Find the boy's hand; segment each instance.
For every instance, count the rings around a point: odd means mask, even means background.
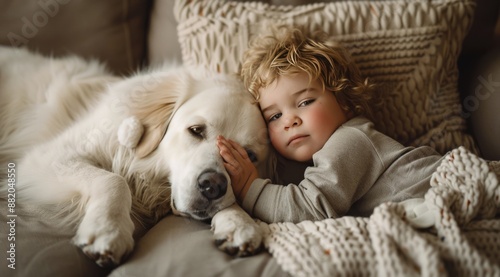
[[[217,136],[217,145],[219,149],[219,152],[224,161],[224,165],[230,176],[231,180],[231,185],[237,200],[241,203],[250,187],[251,183],[259,176],[256,168],[248,157],[246,150],[237,143],[231,140],[226,139],[222,136]]]

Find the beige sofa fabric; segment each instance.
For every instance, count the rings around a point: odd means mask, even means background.
[[[148,40],[148,53],[149,63],[154,66],[159,65],[167,61],[172,62],[172,61],[181,63],[181,49],[178,41],[177,26],[173,12],[174,1],[170,0],[155,0],[151,16]]]
[[[0,276],[19,277],[42,276],[79,277],[92,276],[97,277],[102,276],[106,276],[110,270],[101,268],[85,256],[81,250],[76,247],[70,242],[75,232],[71,226],[62,226],[58,225],[59,220],[43,215],[39,209],[29,208],[21,208],[19,201],[16,202],[15,212],[13,214],[17,217],[8,217],[12,213],[7,213],[7,201],[3,199],[0,202],[0,232],[1,239],[0,270]],[[6,223],[13,220],[14,224],[8,224]],[[15,268],[7,267],[12,264]],[[13,238],[10,242],[7,238]]]
[[[42,276],[73,277],[87,277],[112,276],[116,277],[133,276],[139,277],[160,276],[265,276],[274,277],[287,276],[269,253],[264,251],[257,256],[244,258],[234,258],[217,249],[214,243],[209,223],[197,221],[192,219],[170,215],[163,219],[136,242],[135,250],[124,263],[116,268],[102,269],[84,255],[82,251],[70,242],[74,234],[73,226],[58,226],[59,220],[44,216],[38,209],[16,207],[15,216],[15,225],[13,229],[6,224],[11,218],[7,214],[7,200],[0,200],[0,235],[2,239],[2,250],[0,256],[0,276],[19,277]],[[8,268],[10,254],[5,242],[8,237],[15,237],[14,255],[15,269]],[[9,235],[12,231],[15,235]]]
[[[171,215],[163,219],[148,232],[137,244],[133,255],[127,262],[116,269],[111,273],[110,277],[139,276],[171,276],[236,277],[266,276],[275,277],[288,276],[268,252],[264,251],[256,256],[241,258],[235,258],[217,249],[213,241],[213,237],[209,224],[195,220]]]

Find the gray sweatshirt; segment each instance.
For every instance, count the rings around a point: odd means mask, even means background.
[[[319,220],[327,218],[335,218],[345,215],[369,216],[377,205],[388,201],[399,202],[409,198],[423,197],[429,186],[431,176],[443,157],[430,147],[405,147],[393,139],[375,130],[373,123],[363,117],[355,117],[338,128],[320,150],[313,155],[311,164],[299,164],[289,161],[277,170],[279,176],[287,176],[288,172],[297,177],[291,179],[288,185],[274,184],[268,179],[256,179],[251,185],[242,203],[242,207],[253,216],[267,222],[299,222],[305,220]]]

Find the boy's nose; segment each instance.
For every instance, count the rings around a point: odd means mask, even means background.
[[[290,115],[286,117],[284,121],[284,126],[285,130],[287,130],[291,127],[298,126],[302,123],[301,119],[297,116],[294,115]]]

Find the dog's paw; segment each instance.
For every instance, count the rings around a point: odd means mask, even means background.
[[[215,242],[219,249],[231,255],[234,255],[240,257],[250,256],[256,254],[261,250],[262,240],[262,235],[260,229],[256,223],[236,224],[236,221],[227,221],[225,224],[219,225],[214,228],[214,236]]]
[[[134,245],[133,234],[134,226],[131,220],[128,219],[129,222],[119,222],[116,220],[109,220],[109,222],[100,222],[100,224],[93,223],[83,220],[79,227],[76,235],[73,239],[73,243],[77,246],[82,249],[83,253],[102,267],[110,267],[118,265],[122,260],[122,258],[132,251]]]
[[[225,215],[217,214],[212,221],[212,228],[214,235],[215,242],[219,249],[231,255],[242,257],[253,255],[258,253],[262,248],[263,236],[262,232],[257,223],[246,214],[235,215],[234,213]]]

